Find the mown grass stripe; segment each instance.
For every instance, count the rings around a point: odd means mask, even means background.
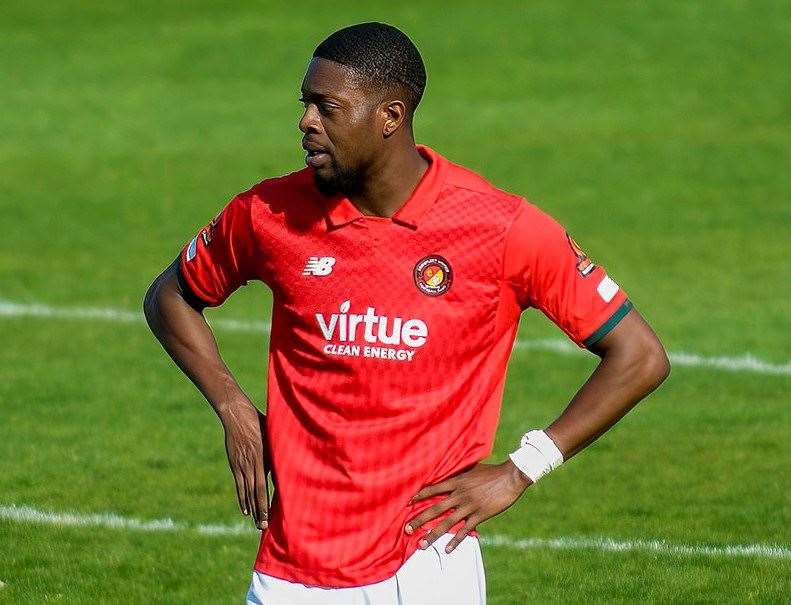
[[[717,557],[749,557],[775,559],[791,559],[791,548],[782,545],[760,544],[732,544],[728,545],[678,544],[660,540],[620,540],[604,537],[517,538],[501,535],[480,535],[480,541],[483,546],[511,548],[521,550],[591,550],[603,552],[650,552],[667,555]],[[112,513],[87,513],[42,511],[28,505],[0,505],[0,519],[21,523],[32,523],[56,526],[97,527],[108,529],[149,532],[194,532],[210,536],[251,535],[257,531],[249,524],[191,524],[170,519],[141,520],[122,516]]]

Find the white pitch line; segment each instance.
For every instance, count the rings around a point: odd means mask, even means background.
[[[672,365],[678,366],[715,369],[733,372],[749,372],[770,375],[791,375],[791,362],[781,364],[765,361],[749,353],[738,356],[705,356],[689,352],[677,351],[668,353]],[[568,340],[554,339],[518,339],[515,344],[515,349],[548,351],[566,355],[578,353],[579,348]]]
[[[142,310],[136,313],[130,311],[112,308],[78,307],[57,307],[35,303],[31,304],[20,304],[0,299],[0,317],[32,317],[53,318],[75,320],[94,320],[124,323],[142,323],[144,319]],[[247,332],[252,332],[268,334],[270,330],[270,322],[227,319],[206,319],[211,325],[226,331]]]
[[[139,313],[113,308],[75,307],[57,307],[40,304],[23,304],[0,300],[0,318],[36,317],[78,320],[94,320],[127,323],[143,323],[142,309]],[[791,375],[791,362],[783,363],[776,363],[763,360],[749,353],[738,356],[706,356],[690,352],[678,351],[669,353],[671,363],[676,366],[721,370],[731,372],[746,372],[767,375]],[[538,350],[565,355],[579,354],[581,350],[568,340],[558,339],[516,339],[514,350]],[[264,321],[252,321],[228,319],[207,319],[212,326],[227,331],[269,334],[270,324]]]
[[[673,543],[663,540],[619,540],[603,537],[598,538],[578,537],[538,538],[519,539],[498,535],[481,536],[481,543],[488,546],[499,546],[515,548],[520,550],[539,549],[562,550],[593,550],[607,552],[652,552],[662,554],[686,556],[735,557],[751,557],[779,559],[791,559],[791,548],[779,545],[763,544],[733,544],[729,545],[681,544]]]
[[[660,540],[617,540],[610,538],[570,537],[517,539],[502,535],[480,535],[480,541],[483,546],[512,548],[519,550],[591,550],[603,552],[646,552],[669,555],[736,558],[741,557],[750,557],[772,559],[791,559],[791,548],[782,545],[762,544],[732,544],[728,545],[678,544]],[[32,523],[56,526],[88,527],[149,532],[195,532],[199,534],[215,536],[238,535],[252,535],[258,532],[248,524],[191,524],[166,518],[146,521],[110,513],[83,514],[70,512],[50,512],[23,505],[0,505],[0,519],[21,523]]]

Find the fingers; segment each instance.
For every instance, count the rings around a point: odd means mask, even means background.
[[[418,546],[423,549],[427,548],[431,544],[440,536],[448,532],[450,528],[460,521],[466,516],[464,512],[456,511],[430,531],[419,541]]]
[[[233,472],[238,502],[242,514],[251,515],[257,528],[262,530],[268,527],[268,487],[265,477],[263,463],[256,465],[255,470],[249,470],[245,469]]]
[[[247,515],[249,511],[246,504],[246,492],[245,488],[244,479],[242,475],[237,471],[233,471],[234,478],[237,496],[240,509],[243,515]]]
[[[410,499],[409,504],[416,502],[437,494],[451,492],[455,485],[451,478],[440,483],[428,486],[423,488]]]
[[[255,503],[255,510],[258,512],[254,518],[256,526],[259,530],[263,530],[267,528],[268,524],[268,511],[267,486],[263,463],[256,465],[254,473],[254,488],[253,499]]]
[[[467,519],[465,524],[448,543],[444,549],[448,553],[452,552],[470,531],[476,527],[477,520],[472,516]]]
[[[242,514],[251,515],[257,528],[263,530],[268,526],[268,494],[267,471],[269,464],[268,445],[264,440],[266,417],[255,409],[256,416],[243,415],[229,416],[223,423],[226,434],[226,448],[229,463],[235,482],[237,497]],[[240,410],[246,414],[251,410]]]
[[[430,507],[424,511],[423,511],[406,525],[405,530],[407,534],[412,534],[421,526],[427,522],[437,517],[454,506],[455,502],[452,498],[448,497]]]
[[[244,472],[245,494],[248,509],[255,523],[257,523],[258,515],[257,504],[254,495],[254,479],[250,476],[249,472]]]

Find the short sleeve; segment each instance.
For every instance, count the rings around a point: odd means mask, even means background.
[[[255,277],[253,260],[255,243],[251,215],[251,199],[238,196],[230,201],[219,214],[200,230],[196,236],[185,245],[181,252],[181,271],[185,280],[195,295],[210,306],[218,306],[237,289]]]
[[[536,307],[559,327],[580,347],[588,347],[608,333],[627,313],[632,305],[625,293],[600,265],[595,264],[557,221],[529,202],[523,201],[523,205],[510,228],[506,240],[504,271],[506,281],[513,287],[521,308]]]

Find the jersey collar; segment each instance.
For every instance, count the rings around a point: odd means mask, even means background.
[[[448,160],[427,146],[417,144],[416,149],[429,163],[428,167],[410,196],[406,201],[391,217],[394,222],[416,229],[420,219],[436,200],[444,183],[448,168]],[[345,196],[338,195],[326,199],[325,204],[328,220],[332,228],[337,228],[364,217],[357,207]]]

